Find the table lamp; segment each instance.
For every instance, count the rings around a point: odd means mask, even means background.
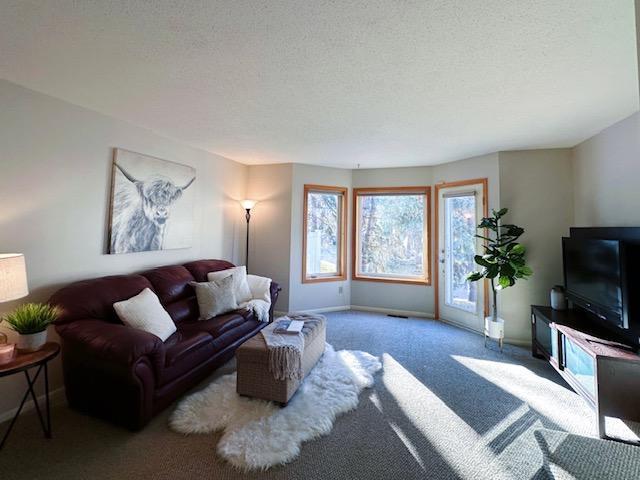
[[[23,254],[0,254],[0,303],[11,301],[24,297],[29,293],[28,289],[25,259]],[[0,332],[0,364],[6,363],[12,360],[14,355],[15,345],[7,343],[7,337],[4,333]]]

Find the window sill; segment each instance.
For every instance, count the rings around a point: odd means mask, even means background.
[[[317,283],[334,282],[345,281],[347,280],[346,275],[339,275],[335,276],[330,276],[308,277],[302,277],[302,284],[309,283]]]
[[[368,276],[358,275],[353,275],[352,278],[353,281],[365,281],[386,283],[401,284],[414,285],[427,286],[431,286],[431,282],[430,279],[411,279],[405,278],[383,277]]]

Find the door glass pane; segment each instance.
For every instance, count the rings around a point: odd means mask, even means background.
[[[379,195],[362,195],[358,197],[359,253],[358,273],[370,276],[414,277],[420,278],[425,276],[424,259],[425,205],[426,198],[425,194],[397,194]]]
[[[444,198],[445,206],[445,299],[446,305],[469,312],[476,312],[477,292],[477,283],[466,281],[467,275],[475,269],[474,259],[476,244],[476,197],[472,194]]]
[[[341,202],[342,196],[334,193],[309,192],[307,200],[307,229],[306,236],[307,246],[306,267],[307,275],[313,276],[332,275],[339,274],[338,268],[339,262],[339,239],[341,234],[340,230]]]

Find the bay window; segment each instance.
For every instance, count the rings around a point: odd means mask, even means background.
[[[393,187],[391,188],[362,188],[354,189],[353,280],[378,281],[430,285],[429,258],[430,187]]]

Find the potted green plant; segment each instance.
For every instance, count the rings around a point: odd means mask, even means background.
[[[59,309],[46,304],[28,303],[18,307],[12,312],[4,316],[2,320],[8,324],[9,328],[16,332],[18,336],[17,348],[20,350],[30,352],[40,349],[47,342],[47,329],[50,324],[56,320],[59,315]]]
[[[525,279],[533,274],[532,269],[526,265],[525,260],[526,247],[517,241],[524,232],[524,228],[511,224],[503,224],[502,219],[508,212],[508,208],[503,208],[498,211],[492,210],[492,216],[483,218],[477,228],[484,231],[485,235],[477,234],[476,237],[485,240],[484,255],[478,255],[474,257],[475,263],[482,267],[482,270],[470,273],[467,278],[470,281],[489,280],[492,293],[492,305],[491,316],[485,318],[485,338],[488,336],[499,341],[501,348],[504,335],[504,320],[498,316],[497,296],[499,291],[512,286],[520,279]]]

